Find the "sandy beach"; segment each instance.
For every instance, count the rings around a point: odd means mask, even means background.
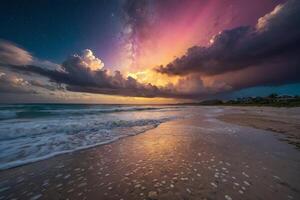
[[[273,108],[203,107],[198,109],[196,115],[188,116],[160,124],[158,127],[137,135],[120,139],[112,143],[57,156],[49,159],[18,167],[0,171],[0,199],[106,199],[126,200],[135,199],[223,199],[227,200],[238,199],[300,199],[300,152],[295,146],[281,140],[289,137],[298,138],[300,130],[299,125],[299,109]],[[285,134],[278,134],[274,132],[279,132]]]
[[[234,123],[243,126],[249,126],[254,128],[272,131],[278,133],[282,134],[286,137],[280,139],[286,141],[291,144],[295,145],[298,148],[300,148],[300,108],[279,108],[275,109],[271,107],[245,107],[243,108],[238,108],[236,109],[232,108],[235,112],[233,113],[225,114],[218,117],[218,119],[222,120],[229,123]]]

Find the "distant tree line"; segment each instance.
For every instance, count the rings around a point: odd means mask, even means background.
[[[293,96],[289,95],[279,95],[275,93],[262,97],[259,96],[255,97],[246,97],[238,98],[230,100],[225,100],[227,101],[217,99],[209,100],[205,100],[195,104],[202,105],[230,105],[235,106],[233,105],[241,106],[245,105],[246,106],[264,106],[293,107],[300,106],[300,96],[298,95]]]

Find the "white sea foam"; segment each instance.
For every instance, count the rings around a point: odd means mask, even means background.
[[[0,169],[5,169],[41,160],[57,155],[108,143],[124,137],[139,134],[155,127],[162,123],[177,118],[180,107],[147,107],[143,106],[114,107],[112,106],[103,108],[95,107],[81,108],[52,108],[47,105],[47,109],[41,106],[37,108],[27,107],[14,107],[6,108],[6,112],[12,111],[12,113],[23,112],[35,112],[34,115],[27,114],[22,117],[12,116],[13,119],[1,120],[0,123]],[[61,115],[50,115],[44,116],[38,112],[50,112],[48,111],[61,113]]]
[[[9,113],[10,117],[0,119],[0,170],[9,168],[45,159],[57,155],[108,143],[119,139],[125,137],[138,134],[154,128],[164,122],[179,118],[192,118],[196,116],[204,116],[212,121],[206,121],[200,126],[188,126],[185,128],[202,131],[198,133],[226,133],[230,134],[232,130],[225,130],[221,123],[213,118],[224,110],[217,107],[213,108],[187,106],[183,107],[177,106],[116,106],[86,105],[55,105],[45,104],[43,105],[20,105],[0,106],[0,113]]]

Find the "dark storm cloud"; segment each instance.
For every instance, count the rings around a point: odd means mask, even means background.
[[[30,65],[20,67],[11,65],[7,67],[9,67],[20,72],[32,73],[37,74],[49,78],[50,82],[54,82],[60,84],[66,84],[66,90],[76,92],[82,92],[99,94],[118,95],[122,96],[145,97],[159,97],[182,98],[187,98],[187,99],[199,97],[214,93],[214,91],[209,88],[205,88],[202,84],[202,82],[198,79],[201,83],[197,85],[197,88],[203,88],[200,90],[190,90],[190,88],[185,86],[188,84],[191,84],[189,78],[183,78],[179,83],[175,85],[171,84],[165,87],[158,87],[149,83],[149,84],[140,83],[135,79],[130,76],[126,78],[118,71],[116,71],[112,74],[105,70],[100,70],[92,71],[88,69],[84,69],[75,67],[77,65],[72,65],[76,68],[76,73],[67,71],[54,71],[45,69],[41,67]],[[48,86],[44,88],[48,89]]]
[[[203,76],[212,76],[225,75],[228,73],[235,74],[232,72],[243,74],[242,72],[251,72],[251,80],[247,78],[247,74],[244,74],[244,79],[240,80],[238,87],[239,88],[264,84],[274,85],[300,81],[300,60],[299,56],[300,50],[300,1],[295,0],[291,0],[283,5],[279,5],[271,12],[258,20],[256,27],[240,27],[233,29],[224,31],[214,37],[210,47],[195,46],[189,49],[185,55],[164,66],[157,67],[157,72],[173,75],[185,75],[193,73],[197,73]],[[228,82],[234,82],[227,79],[222,79]],[[254,68],[251,70],[245,70],[248,68]]]
[[[5,60],[1,60],[0,67],[4,67],[14,72],[21,73],[31,77],[35,74],[49,79],[50,84],[44,82],[39,80],[34,80],[26,81],[29,88],[32,86],[44,88],[52,91],[59,90],[64,90],[64,88],[69,91],[103,94],[127,96],[144,97],[162,97],[185,98],[193,98],[205,95],[215,91],[204,87],[202,81],[193,77],[188,77],[181,79],[177,85],[170,84],[165,87],[158,87],[149,83],[149,84],[142,83],[131,77],[124,77],[120,71],[111,72],[103,68],[104,65],[100,59],[96,58],[91,50],[85,50],[79,55],[74,55],[65,60],[58,69],[49,69],[49,67],[31,65],[33,64],[22,65],[10,64],[14,62]],[[4,54],[3,50],[0,54]],[[9,90],[10,86],[6,89]]]
[[[102,68],[92,70],[90,67],[90,63],[87,65],[85,65],[87,59],[84,55],[77,56],[79,55],[72,56],[63,63],[62,66],[65,71],[63,72],[59,72],[60,76],[56,74],[52,77],[51,75],[50,79],[58,83],[62,83],[67,84],[66,89],[70,91],[77,92],[82,92],[102,94],[117,95],[126,96],[149,97],[165,97],[188,98],[193,97],[199,94],[199,90],[192,93],[183,93],[182,91],[178,90],[177,86],[171,85],[167,87],[158,87],[149,83],[149,84],[140,83],[135,79],[129,76],[125,78],[120,71],[111,72]],[[201,87],[200,85],[197,87]]]

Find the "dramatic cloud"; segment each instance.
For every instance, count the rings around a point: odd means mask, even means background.
[[[259,19],[256,27],[240,27],[233,29],[224,31],[215,36],[211,41],[211,45],[208,47],[195,46],[189,49],[185,55],[164,66],[157,67],[158,72],[167,74],[184,76],[192,73],[196,73],[203,77],[210,77],[220,79],[237,89],[244,87],[263,85],[275,85],[296,82],[300,81],[300,65],[300,25],[300,1],[295,0],[291,0],[284,4],[277,6],[272,12],[267,14]],[[239,84],[230,79],[238,77]],[[239,79],[240,75],[244,79]],[[230,77],[226,74],[231,73]]]
[[[141,83],[137,80],[129,76],[125,78],[120,71],[111,72],[103,68],[95,70],[93,70],[85,64],[85,52],[89,51],[92,57],[94,57],[91,50],[86,50],[79,56],[77,55],[69,57],[62,65],[62,66],[65,71],[64,73],[60,73],[60,76],[54,75],[55,76],[50,78],[56,82],[68,84],[66,88],[70,91],[81,92],[108,94],[127,96],[150,97],[166,97],[187,98],[194,97],[209,93],[207,88],[202,85],[197,85],[197,89],[201,87],[201,90],[195,90],[195,88],[190,87],[186,87],[186,83],[190,78],[185,78],[180,81],[177,85],[170,84],[165,87],[158,87],[149,83],[147,84]],[[56,77],[60,77],[59,79]]]
[[[32,62],[32,56],[26,51],[8,42],[1,40],[0,41],[0,62],[8,64],[17,65],[26,65]]]
[[[126,77],[119,71],[112,72],[104,67],[103,62],[93,54],[91,50],[87,49],[78,54],[73,55],[68,58],[60,65],[46,61],[41,61],[33,57],[26,51],[8,42],[0,41],[0,66],[14,73],[20,73],[32,78],[28,80],[16,81],[17,79],[9,77],[5,74],[1,74],[1,82],[0,91],[15,91],[23,85],[27,88],[38,87],[52,91],[61,90],[76,92],[141,97],[164,97],[194,99],[255,86],[268,85],[277,85],[300,82],[300,64],[300,1],[292,0],[284,4],[277,6],[273,11],[258,19],[256,26],[245,26],[223,31],[212,38],[210,46],[195,46],[189,49],[185,55],[164,66],[157,68],[157,72],[169,75],[176,75],[181,78],[175,82],[162,86],[158,86],[140,81],[130,76]],[[124,34],[128,35],[128,41],[133,57],[138,54],[134,45],[138,45],[138,39],[144,37],[151,24],[152,17],[150,1],[141,1],[131,0],[124,4],[126,12]]]
[[[63,86],[55,83],[49,83],[46,81],[40,79],[34,78],[36,79],[25,78],[21,75],[20,75],[13,73],[9,73],[1,72],[0,70],[0,94],[4,95],[9,93],[14,94],[37,94],[42,92],[42,91],[46,92],[47,91],[64,91],[65,89]]]
[[[6,73],[2,72],[0,72],[0,93],[34,93],[34,92],[30,87],[30,83],[22,78],[15,76],[7,75]]]
[[[103,68],[104,64],[102,61],[94,56],[92,51],[88,49],[87,49],[82,52],[82,55],[75,55],[73,56],[69,59],[64,62],[64,64],[63,64],[65,69],[70,72],[71,71],[75,69],[73,66],[79,66],[76,68],[81,69],[87,69],[93,71],[99,70]]]
[[[33,80],[26,82],[31,86],[39,87],[50,90],[62,90],[65,88],[60,85],[64,84],[66,90],[74,92],[80,92],[115,95],[142,97],[162,97],[185,98],[194,98],[213,93],[216,91],[203,85],[201,80],[190,77],[183,78],[176,84],[171,84],[171,83],[164,87],[158,87],[150,83],[146,84],[140,82],[130,76],[124,77],[120,71],[111,72],[104,68],[104,64],[99,59],[94,56],[92,51],[87,49],[83,51],[80,55],[74,55],[65,60],[58,69],[49,69],[49,67],[30,65],[18,65],[10,64],[13,62],[5,63],[5,60],[1,61],[2,65],[1,66],[12,71],[22,73],[27,75],[32,74],[36,74],[40,76],[48,78],[50,82],[56,83],[54,85],[45,83],[38,80]]]
[[[231,90],[231,87],[227,85],[223,82],[214,82],[213,84],[209,85],[205,85],[203,81],[199,75],[189,75],[187,76],[182,78],[178,80],[179,81],[175,84],[170,83],[166,86],[162,88],[163,90],[167,91],[167,94],[176,98],[179,98],[194,99],[206,97],[222,92],[226,92]]]

